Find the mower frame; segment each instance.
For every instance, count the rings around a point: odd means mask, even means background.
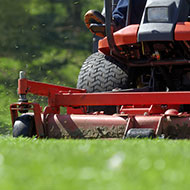
[[[179,131],[181,126],[186,126],[188,130],[190,129],[189,122],[190,114],[178,112],[180,105],[186,104],[190,104],[190,92],[115,92],[93,93],[86,93],[85,90],[66,87],[43,83],[39,82],[31,81],[23,77],[23,71],[21,77],[18,81],[18,92],[21,102],[12,104],[10,108],[13,127],[18,116],[18,112],[24,113],[32,110],[34,117],[36,130],[38,138],[47,137],[54,137],[53,131],[50,136],[51,127],[49,122],[48,124],[48,116],[52,115],[52,117],[59,114],[60,120],[51,125],[59,125],[59,129],[61,132],[61,127],[64,128],[64,122],[69,123],[70,119],[75,123],[75,127],[74,132],[81,131],[81,125],[77,127],[77,122],[82,121],[83,125],[85,125],[85,129],[94,130],[98,128],[94,126],[90,128],[90,122],[96,122],[102,119],[103,125],[107,127],[111,130],[114,127],[122,130],[121,131],[118,136],[114,136],[114,138],[125,138],[128,131],[132,128],[149,128],[154,130],[157,136],[165,135],[171,137],[171,134],[168,134],[168,128],[172,128]],[[106,115],[102,112],[92,113],[86,113],[86,106],[98,106],[96,105],[112,106],[114,105],[118,107],[118,112],[115,114],[110,116]],[[40,96],[44,96],[48,98],[48,104],[43,111],[38,103],[26,102],[26,95],[29,93]],[[190,133],[181,133],[175,134],[175,137],[184,138],[190,138]],[[68,135],[60,134],[64,137],[72,137],[73,129],[71,124],[70,128],[67,126]],[[67,107],[67,114],[60,115],[60,107]],[[87,138],[83,136],[74,136],[77,138]],[[68,116],[72,116],[72,118],[67,119]],[[24,98],[22,102],[21,97]]]

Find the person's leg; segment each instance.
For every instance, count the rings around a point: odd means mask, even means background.
[[[126,18],[128,5],[128,0],[119,0],[119,1],[114,11],[113,12],[113,18],[115,23],[117,27],[121,28],[125,27],[126,22]]]

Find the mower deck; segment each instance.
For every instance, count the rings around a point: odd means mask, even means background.
[[[190,92],[117,92],[95,93],[85,93],[85,90],[75,89],[37,82],[28,80],[24,77],[22,72],[21,77],[18,81],[18,91],[20,98],[20,102],[10,105],[13,126],[19,115],[18,112],[33,115],[34,119],[37,136],[41,138],[82,138],[86,139],[101,138],[126,138],[132,129],[152,129],[155,136],[162,136],[170,138],[190,138],[190,114],[184,113],[179,113],[180,105],[190,104]],[[30,93],[48,97],[48,105],[43,111],[39,104],[26,102],[26,94]],[[105,115],[103,111],[101,112],[87,113],[87,106],[97,106],[103,106],[117,106],[117,113],[110,115]],[[60,114],[60,106],[67,107],[67,114]],[[137,130],[136,137],[141,137]]]

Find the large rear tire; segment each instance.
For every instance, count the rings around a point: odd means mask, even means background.
[[[119,67],[117,63],[112,57],[108,56],[105,55],[99,52],[96,52],[87,58],[85,62],[83,64],[80,71],[78,78],[77,88],[82,89],[86,89],[88,93],[112,91],[114,89],[120,88],[121,89],[126,89],[127,87],[127,81],[128,77],[127,73],[123,69]],[[116,107],[114,106],[90,106],[88,110],[90,112],[99,111],[103,111],[107,114],[112,114],[116,112]]]

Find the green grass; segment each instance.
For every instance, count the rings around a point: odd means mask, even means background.
[[[15,139],[8,137],[0,137],[0,189],[5,190],[25,190],[27,189],[34,190],[38,189],[43,190],[68,190],[118,190],[122,189],[139,190],[144,190],[151,189],[155,190],[168,189],[189,189],[190,183],[190,175],[189,171],[190,167],[190,150],[189,152],[190,141],[158,140],[129,140],[125,141],[121,140],[93,140],[89,141],[81,140],[52,140],[20,139]]]

